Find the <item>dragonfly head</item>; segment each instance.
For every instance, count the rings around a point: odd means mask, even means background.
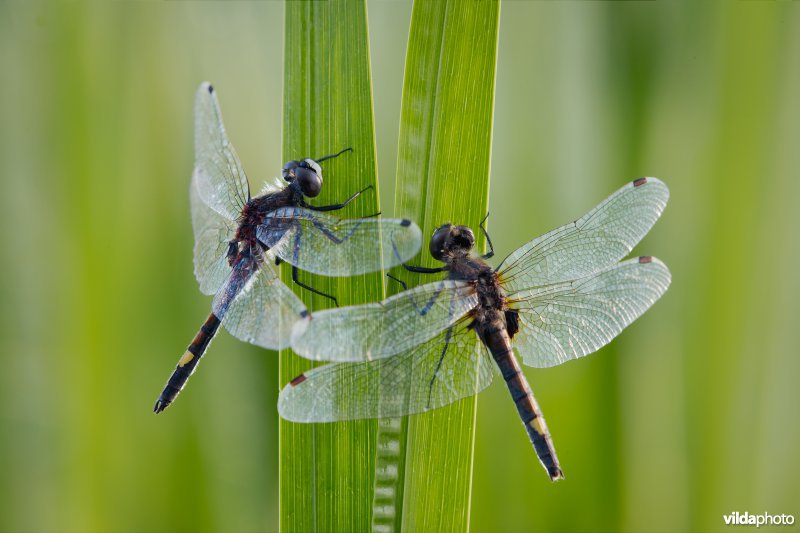
[[[296,189],[300,191],[304,196],[311,198],[318,196],[321,190],[323,181],[321,167],[317,162],[311,159],[305,159],[301,161],[290,161],[285,164],[282,170],[282,177]]]
[[[445,261],[445,256],[460,252],[467,253],[471,250],[475,242],[475,238],[471,229],[466,226],[455,226],[451,224],[446,224],[439,227],[434,233],[430,241],[430,252],[433,257],[440,261]]]

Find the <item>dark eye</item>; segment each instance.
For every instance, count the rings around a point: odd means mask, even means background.
[[[294,171],[299,188],[304,195],[308,197],[316,197],[320,193],[322,185],[322,181],[319,175],[312,169],[301,166]]]
[[[294,180],[295,176],[295,171],[300,164],[298,161],[293,160],[286,163],[283,167],[282,172],[282,176],[285,181],[290,182]]]
[[[436,259],[440,261],[444,261],[444,254],[447,250],[446,249],[447,240],[452,228],[450,225],[446,225],[437,229],[434,233],[430,241],[430,254]]]

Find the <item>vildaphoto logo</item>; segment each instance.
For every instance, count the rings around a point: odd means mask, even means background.
[[[754,525],[758,527],[765,525],[792,525],[796,522],[793,515],[782,514],[778,515],[771,515],[767,513],[759,514],[755,514],[734,512],[728,515],[723,515],[725,525]]]

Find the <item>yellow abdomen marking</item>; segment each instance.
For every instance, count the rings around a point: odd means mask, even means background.
[[[184,366],[193,360],[194,356],[191,352],[187,350],[182,356],[178,362],[178,366],[182,367]]]
[[[542,422],[543,418],[540,416],[538,416],[529,422],[530,427],[534,429],[539,435],[546,436],[546,430]]]

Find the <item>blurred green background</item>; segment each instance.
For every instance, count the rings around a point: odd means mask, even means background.
[[[552,369],[526,372],[550,426],[567,479],[554,485],[546,480],[504,387],[496,383],[479,399],[471,521],[473,531],[657,531],[724,530],[722,515],[738,511],[800,514],[800,275],[800,3],[610,3],[508,2],[501,9],[489,227],[500,257],[547,230],[576,218],[624,183],[640,175],[657,175],[671,187],[671,205],[637,251],[661,257],[673,271],[673,286],[657,305],[599,354]],[[280,168],[282,82],[283,5],[278,2],[64,3],[0,2],[0,236],[0,531],[269,531],[277,529],[277,357],[221,334],[177,406],[156,418],[151,406],[177,359],[208,313],[210,299],[199,294],[192,273],[188,186],[193,160],[193,93],[202,79],[216,83],[229,133],[256,189]],[[403,70],[411,4],[370,0],[368,4],[383,214],[391,215]]]

